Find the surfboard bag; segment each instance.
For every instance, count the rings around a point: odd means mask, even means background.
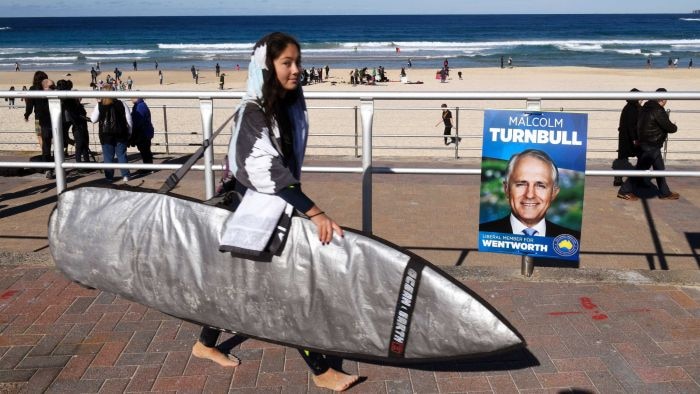
[[[102,188],[83,187],[62,193],[48,223],[50,250],[57,266],[68,278],[81,284],[115,294],[181,319],[276,343],[347,357],[381,360],[391,359],[396,362],[433,361],[487,354],[522,346],[522,337],[492,309],[463,285],[424,260],[383,240],[348,229],[344,238],[335,237],[329,246],[320,244],[313,222],[294,216],[282,251],[269,262],[258,262],[218,252],[223,225],[232,214],[230,210],[167,195]]]

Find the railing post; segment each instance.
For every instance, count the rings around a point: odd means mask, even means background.
[[[532,256],[526,255],[521,256],[521,275],[528,277],[530,277],[534,270],[534,260]],[[541,112],[541,99],[527,99],[526,104],[526,111],[533,112]]]
[[[359,148],[358,127],[358,107],[354,105],[354,132],[355,138],[354,136],[355,158],[359,157]]]
[[[65,172],[62,166],[64,159],[64,144],[62,130],[63,124],[61,102],[59,98],[48,98],[52,129],[53,150],[54,152],[55,174],[57,194],[60,194],[66,187],[66,179]]]
[[[213,128],[213,101],[210,99],[200,99],[200,107],[202,119],[203,141],[205,145],[204,157],[204,164],[205,168],[204,172],[205,178],[205,195],[207,200],[213,198],[215,190],[214,173],[212,169],[214,159],[213,150],[213,141],[211,141]]]
[[[459,134],[459,107],[455,107],[455,137],[456,135],[455,144],[455,159],[459,159],[459,145],[460,141]]]
[[[164,134],[166,149],[166,154],[170,155],[169,146],[168,135],[168,131],[167,112],[166,105],[162,105],[163,110],[164,128]]]
[[[374,102],[372,98],[362,98],[360,101],[360,111],[362,119],[363,130],[362,139],[362,166],[363,170],[362,185],[362,228],[365,233],[372,234],[372,153],[372,131],[374,108]]]

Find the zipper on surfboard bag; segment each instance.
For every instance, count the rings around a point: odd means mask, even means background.
[[[403,274],[399,290],[399,294],[393,319],[393,323],[389,341],[388,358],[405,358],[405,347],[408,340],[410,328],[415,302],[423,268],[426,266],[412,257],[407,264]]]

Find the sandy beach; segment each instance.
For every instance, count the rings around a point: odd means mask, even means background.
[[[683,68],[613,69],[575,67],[529,67],[525,68],[475,68],[453,69],[447,83],[440,83],[433,69],[407,69],[408,80],[424,84],[400,84],[399,69],[386,69],[390,82],[353,86],[348,83],[350,69],[331,69],[329,78],[322,83],[305,86],[305,91],[431,92],[518,91],[627,91],[633,87],[647,92],[663,86],[670,91],[700,91],[700,70]],[[487,108],[524,109],[526,103],[511,101],[485,101],[403,100],[399,101],[376,101],[375,106],[374,129],[374,157],[398,157],[455,158],[454,146],[445,148],[442,137],[442,126],[434,126],[440,119],[439,104],[448,103],[458,121],[459,133],[463,138],[458,156],[467,158],[480,156],[483,110]],[[355,106],[360,104],[355,100],[308,100],[311,133],[308,153],[312,155],[353,156],[355,152]],[[151,107],[156,134],[154,151],[164,152],[166,121],[171,152],[189,152],[195,149],[190,144],[201,141],[201,120],[196,100],[150,100],[146,101]],[[543,101],[543,110],[584,112],[589,114],[588,158],[613,158],[615,154],[619,112],[624,105],[624,101]],[[218,80],[213,69],[200,71],[199,84],[195,84],[189,70],[163,70],[165,84],[159,85],[157,72],[153,70],[131,71],[123,70],[123,80],[130,76],[134,81],[133,90],[211,91],[218,90]],[[697,109],[697,103],[692,101],[670,101],[667,106],[672,111],[671,118],[679,127],[679,133],[669,143],[669,160],[696,159],[700,148],[700,141],[686,141],[697,137],[698,114],[685,112]],[[0,150],[37,151],[38,147],[33,132],[33,123],[23,122],[24,103],[17,99],[17,109],[9,109],[5,101],[0,102]],[[13,85],[17,90],[30,85],[33,71],[0,72],[0,90],[7,91]],[[77,71],[49,71],[51,79],[71,79],[78,90],[89,90],[90,73]],[[247,72],[224,69],[226,91],[244,91]],[[216,129],[232,112],[237,100],[216,100],[214,123]],[[223,153],[229,137],[222,134],[217,143],[216,153]],[[105,79],[108,73],[104,71],[97,79]],[[90,108],[95,101],[87,98],[86,102]],[[457,71],[462,71],[462,80],[457,77]],[[97,140],[93,133],[91,143]],[[231,132],[228,126],[223,133]]]

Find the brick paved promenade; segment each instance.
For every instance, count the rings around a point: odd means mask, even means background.
[[[349,391],[361,393],[570,392],[597,392],[700,393],[700,276],[698,272],[700,192],[697,179],[669,179],[671,186],[683,195],[676,203],[651,199],[633,203],[615,199],[610,179],[587,178],[581,270],[537,267],[532,279],[518,277],[519,259],[475,252],[476,177],[420,176],[375,176],[375,233],[403,245],[441,265],[493,305],[526,337],[528,349],[492,358],[404,368],[346,360],[342,366],[347,372],[358,373],[366,379]],[[207,361],[192,358],[189,351],[199,332],[197,327],[111,295],[71,284],[53,268],[47,252],[46,221],[55,201],[55,188],[39,176],[0,179],[0,392],[203,392],[278,393],[317,392],[297,351],[249,339],[231,350],[244,361],[237,369],[223,369]],[[304,189],[343,224],[360,228],[359,176],[307,174]],[[192,174],[176,192],[201,197],[201,174]],[[132,186],[157,187],[166,174],[156,174],[129,182]],[[71,185],[98,180],[98,175],[70,179]]]

